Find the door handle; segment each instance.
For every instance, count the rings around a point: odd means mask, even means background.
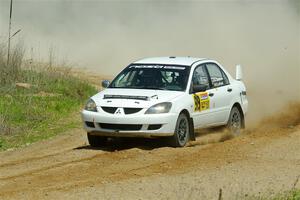
[[[230,92],[232,91],[232,88],[228,88],[227,91]]]
[[[211,97],[214,96],[214,93],[209,93],[210,98]]]

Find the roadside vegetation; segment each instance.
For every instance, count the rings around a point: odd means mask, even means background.
[[[266,195],[258,194],[260,195],[249,195],[251,196],[246,195],[240,196],[237,198],[235,199],[253,200],[300,200],[300,189],[296,187],[298,184],[300,179],[300,175],[298,176],[297,176],[295,181],[291,189],[286,191],[278,192],[273,193],[275,192],[273,191]],[[220,198],[218,199],[220,200]]]
[[[268,198],[266,197],[255,197],[245,198],[248,200],[300,200],[300,190],[293,189],[293,190],[286,192],[285,192],[275,195],[275,197]]]
[[[292,191],[281,194],[271,200],[300,200],[300,190],[292,190]]]
[[[5,150],[11,148],[15,148],[26,145],[44,139],[51,137],[68,129],[81,126],[79,115],[79,111],[87,98],[92,94],[96,93],[96,89],[87,82],[79,78],[72,76],[71,68],[53,66],[53,62],[45,63],[35,63],[24,60],[24,50],[20,44],[11,49],[11,55],[9,63],[7,63],[7,54],[5,46],[0,44],[0,150]]]

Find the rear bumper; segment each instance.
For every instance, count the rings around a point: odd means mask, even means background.
[[[248,111],[248,100],[245,98],[242,102],[242,107],[245,117]]]
[[[85,130],[93,135],[105,136],[116,137],[144,137],[148,138],[155,137],[172,136],[174,133],[177,119],[178,115],[174,113],[154,114],[141,114],[119,115],[102,113],[83,110],[81,114]],[[134,130],[128,130],[127,125],[129,126],[133,125],[134,127],[135,125],[139,127]],[[104,123],[109,124],[109,128],[104,128],[100,126]],[[151,125],[161,125],[152,130]],[[119,127],[125,127],[126,130],[121,130],[123,129]]]

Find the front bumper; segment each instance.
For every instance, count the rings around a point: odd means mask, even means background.
[[[178,117],[176,113],[152,114],[140,114],[118,115],[106,113],[93,112],[85,110],[83,110],[81,114],[85,130],[93,135],[105,136],[116,137],[143,137],[148,138],[166,136],[171,136],[174,134],[177,118]],[[123,127],[125,126],[139,126],[138,130],[123,130],[119,127]],[[110,124],[109,128],[103,128],[102,124]],[[156,130],[149,130],[151,126],[156,126]]]

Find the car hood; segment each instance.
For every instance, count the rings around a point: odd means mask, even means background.
[[[98,108],[99,106],[112,107],[145,108],[147,108],[155,104],[162,102],[168,102],[177,97],[184,94],[184,92],[180,91],[159,90],[139,89],[124,89],[108,88],[92,97]]]

